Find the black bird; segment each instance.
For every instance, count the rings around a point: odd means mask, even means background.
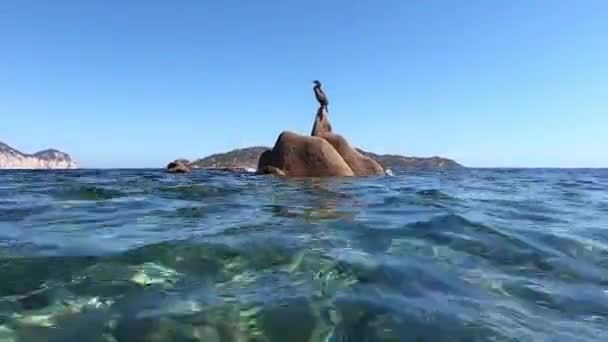
[[[315,96],[321,107],[322,108],[323,108],[327,111],[328,104],[329,104],[327,96],[321,88],[321,84],[318,80],[312,81],[315,85],[313,88],[315,95]]]

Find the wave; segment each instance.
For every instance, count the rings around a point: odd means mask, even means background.
[[[201,170],[180,178],[155,170],[104,170],[68,173],[3,173],[0,206],[0,301],[0,336],[15,340],[22,338],[53,341],[154,339],[159,340],[346,340],[406,341],[411,340],[601,340],[608,317],[608,300],[604,292],[608,285],[608,242],[604,185],[608,184],[607,174],[588,171],[464,170],[453,171],[397,171],[395,177],[295,180]]]

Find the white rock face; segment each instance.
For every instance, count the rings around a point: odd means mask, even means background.
[[[57,150],[51,149],[38,152],[34,154],[25,154],[5,144],[0,142],[0,169],[75,169],[79,166],[72,160],[68,154]]]

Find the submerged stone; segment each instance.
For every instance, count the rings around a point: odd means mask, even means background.
[[[139,285],[146,286],[157,284],[168,286],[173,286],[179,278],[180,278],[181,274],[172,269],[166,268],[162,266],[158,265],[154,263],[146,263],[135,267],[136,271],[130,280],[134,283]]]
[[[17,339],[16,332],[12,329],[3,325],[0,325],[0,341],[5,342],[17,342]]]

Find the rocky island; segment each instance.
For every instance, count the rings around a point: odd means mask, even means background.
[[[437,156],[429,157],[420,157],[406,156],[394,154],[377,154],[357,149],[362,153],[377,161],[379,163],[386,169],[434,169],[438,168],[442,169],[457,168],[462,168],[465,167],[454,160]]]
[[[251,170],[261,174],[273,174],[282,176],[301,177],[348,176],[364,176],[384,174],[386,169],[421,168],[458,168],[463,166],[450,159],[438,157],[424,158],[395,155],[381,155],[365,151],[354,147],[341,135],[334,133],[328,117],[328,99],[322,89],[320,81],[315,81],[314,93],[320,105],[317,111],[311,133],[307,136],[285,131],[279,135],[273,147],[257,146],[232,150],[228,152],[215,154],[191,162],[184,159],[175,160],[167,165],[167,171],[174,173],[186,173],[193,169],[217,169],[242,171]]]
[[[0,169],[76,169],[78,166],[67,153],[54,149],[49,149],[30,154],[24,153],[4,143],[0,142]]]
[[[205,168],[228,169],[257,169],[259,159],[262,153],[269,149],[269,147],[263,146],[254,146],[240,149],[236,149],[223,153],[218,153],[210,155],[200,159],[195,160],[189,163],[190,168]]]
[[[256,170],[260,155],[271,147],[261,146],[253,146],[244,148],[231,150],[227,152],[213,154],[193,161],[179,160],[191,169],[211,169],[234,170]],[[377,154],[359,149],[356,149],[361,153],[375,160],[385,169],[433,169],[438,168],[442,169],[455,168],[465,167],[452,159],[435,156],[436,157],[416,157],[393,154]]]

